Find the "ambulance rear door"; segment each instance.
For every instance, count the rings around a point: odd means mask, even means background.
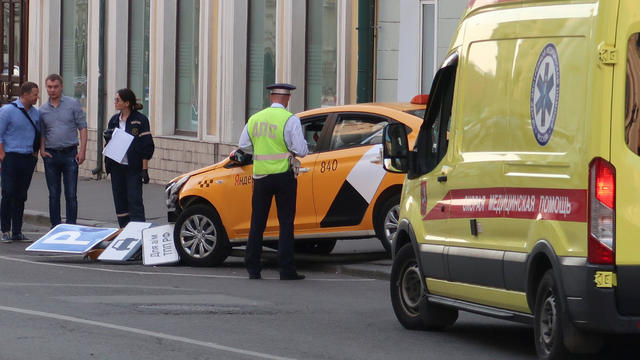
[[[625,315],[640,315],[640,309],[637,305],[640,301],[640,291],[638,285],[640,281],[640,6],[634,1],[623,1],[619,3],[618,23],[615,48],[618,55],[616,63],[608,66],[613,68],[613,81],[611,123],[611,162],[615,168],[615,229],[614,234],[615,260],[617,267],[617,298],[619,311]]]

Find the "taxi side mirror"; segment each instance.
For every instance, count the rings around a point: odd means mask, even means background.
[[[383,166],[386,171],[397,173],[407,173],[409,170],[409,152],[406,127],[402,124],[395,123],[386,125],[383,131]]]
[[[244,165],[251,164],[252,162],[252,154],[248,153],[246,153],[243,151],[239,149],[238,149],[234,151],[229,155],[229,158],[233,164],[242,166]]]

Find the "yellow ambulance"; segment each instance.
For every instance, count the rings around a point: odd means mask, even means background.
[[[392,243],[394,255],[390,287],[393,308],[400,323],[410,329],[440,329],[454,324],[460,310],[532,324],[536,349],[540,359],[563,359],[570,353],[592,353],[600,350],[604,333],[640,334],[640,0],[472,0],[462,18],[446,60],[435,77],[427,110],[414,147],[410,150],[403,127],[389,124],[384,131],[384,166],[390,172],[407,173],[401,197],[399,226]]]

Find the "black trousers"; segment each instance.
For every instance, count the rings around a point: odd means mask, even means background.
[[[296,273],[294,257],[294,222],[296,206],[297,180],[291,171],[286,173],[274,174],[253,181],[251,226],[245,256],[245,264],[249,274],[259,274],[261,270],[261,259],[263,240],[263,235],[266,225],[273,197],[275,196],[279,223],[280,227],[278,246],[278,261],[281,274],[289,275]]]
[[[23,221],[24,205],[27,199],[27,194],[36,164],[37,158],[31,154],[10,153],[5,154],[4,162],[2,161],[1,177],[2,197],[0,205],[0,220],[2,233],[12,231],[13,235],[21,233]]]
[[[142,177],[141,170],[136,170],[131,168],[127,165],[123,165],[115,163],[110,167],[112,190],[117,219],[120,227],[125,227],[131,221],[146,222],[145,217],[142,192]]]

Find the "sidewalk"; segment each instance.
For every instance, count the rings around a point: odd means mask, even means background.
[[[118,227],[112,195],[110,177],[105,180],[95,180],[87,178],[78,178],[78,200],[78,224],[103,227]],[[25,209],[24,222],[45,226],[50,226],[48,204],[48,192],[44,172],[35,172],[29,190]],[[143,184],[143,197],[145,208],[146,221],[158,224],[167,224],[167,216],[165,198],[164,185],[156,184]],[[64,191],[61,193],[61,213],[64,220],[65,212]]]
[[[392,260],[384,259],[379,251],[374,250],[379,244],[377,239],[366,239],[368,240],[339,241],[331,255],[319,255],[297,254],[296,258],[303,261],[311,261],[318,264],[313,266],[326,272],[342,273],[354,276],[361,276],[385,280],[389,279]],[[78,178],[78,215],[77,224],[101,227],[118,227],[112,196],[110,177],[105,180],[96,180],[85,178]],[[35,172],[28,193],[28,199],[25,205],[24,222],[35,225],[49,227],[48,194],[44,172]],[[144,184],[143,189],[143,197],[147,222],[151,222],[159,225],[168,223],[166,210],[164,185],[158,184]],[[65,210],[64,193],[61,193],[61,213],[64,220]],[[276,255],[265,252],[266,257]]]

